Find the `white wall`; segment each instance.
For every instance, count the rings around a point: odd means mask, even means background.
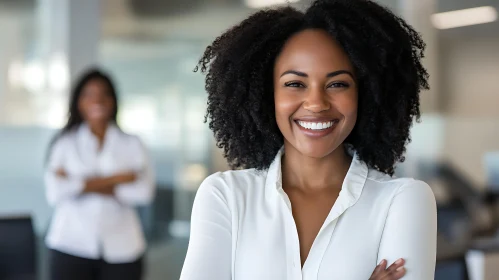
[[[497,38],[474,38],[470,40],[466,38],[454,39],[442,39],[441,58],[441,78],[443,94],[442,107],[445,113],[451,116],[468,117],[474,117],[499,118],[499,32]]]

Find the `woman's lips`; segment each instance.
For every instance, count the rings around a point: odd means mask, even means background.
[[[314,120],[308,119],[299,119],[294,121],[302,133],[310,137],[317,138],[323,137],[331,133],[336,127],[339,122],[339,119],[331,119],[327,120],[321,119]]]
[[[94,105],[89,108],[88,107],[87,113],[88,117],[93,118],[100,118],[106,115],[107,115],[107,110],[105,106],[99,105]]]

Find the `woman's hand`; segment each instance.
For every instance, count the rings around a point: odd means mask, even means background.
[[[105,177],[101,178],[90,178],[85,181],[85,187],[83,192],[86,193],[99,193],[105,195],[113,195],[115,186],[114,179],[111,177]]]
[[[56,170],[56,175],[62,178],[67,178],[67,174],[65,170],[66,169],[60,168]]]
[[[405,274],[405,268],[402,266],[406,263],[404,259],[399,259],[389,267],[387,268],[386,269],[387,264],[387,260],[382,260],[378,266],[375,269],[372,275],[369,279],[370,280],[397,280],[402,278]]]
[[[137,177],[136,173],[134,172],[126,172],[122,173],[119,173],[113,176],[112,177],[115,184],[129,183],[135,181]]]

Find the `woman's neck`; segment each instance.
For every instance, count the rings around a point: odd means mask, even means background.
[[[108,123],[107,122],[103,123],[101,122],[97,123],[93,123],[89,122],[88,125],[91,132],[98,140],[99,145],[99,149],[101,149],[102,148],[106,132],[108,127]]]
[[[282,168],[283,184],[286,188],[297,187],[306,190],[316,190],[333,187],[337,188],[341,188],[342,184],[350,166],[352,158],[347,153],[343,145],[341,145],[324,158],[313,158],[304,155],[290,145],[285,145],[285,153],[282,160]]]

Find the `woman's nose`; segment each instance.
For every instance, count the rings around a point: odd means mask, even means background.
[[[330,104],[328,101],[327,96],[323,89],[311,89],[308,93],[306,97],[305,101],[303,105],[305,109],[311,112],[316,113],[326,111],[330,109]]]

